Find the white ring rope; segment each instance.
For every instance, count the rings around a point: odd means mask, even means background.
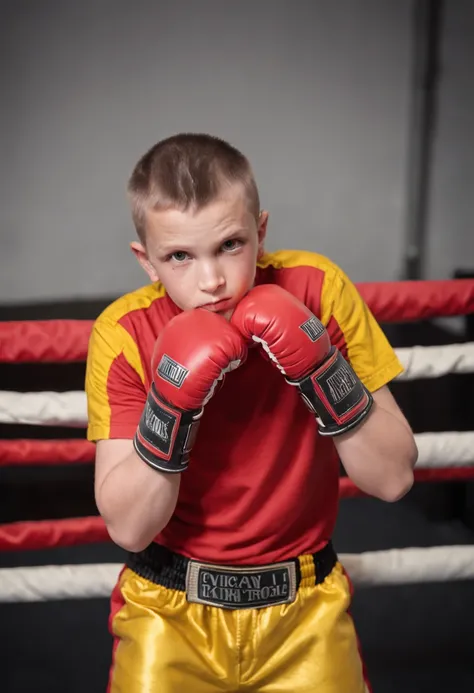
[[[419,455],[416,467],[418,469],[427,469],[455,467],[469,467],[474,465],[474,431],[468,431],[466,432],[438,432],[436,433],[426,432],[415,434],[415,439],[418,449]]]
[[[355,585],[363,587],[379,585],[393,585],[442,582],[474,579],[474,545],[449,545],[423,548],[415,547],[368,552],[357,554],[341,554],[340,559]]]
[[[437,378],[449,374],[474,373],[474,342],[467,343],[436,346],[416,346],[409,348],[400,348],[395,350],[399,359],[406,370],[396,378],[401,381],[430,378]]]
[[[51,426],[85,427],[87,423],[87,401],[85,392],[81,391],[55,392],[50,391],[21,393],[8,391],[0,391],[0,423]]]
[[[340,560],[348,572],[352,582],[359,587],[468,580],[474,578],[474,545],[454,545],[423,548],[410,548],[339,555]],[[9,602],[33,602],[68,599],[109,598],[123,565],[115,563],[72,565],[11,568],[0,569],[0,603]]]

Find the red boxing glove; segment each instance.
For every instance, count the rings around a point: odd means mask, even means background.
[[[243,298],[234,311],[231,322],[247,340],[259,342],[285,376],[288,383],[297,386],[303,399],[310,410],[316,415],[321,435],[334,436],[347,432],[363,421],[371,409],[373,398],[339,350],[331,345],[329,335],[322,323],[307,307],[291,294],[277,285],[258,285]]]
[[[190,453],[194,443],[204,407],[214,393],[217,385],[224,377],[226,373],[238,367],[246,359],[246,346],[239,332],[223,317],[203,309],[180,313],[168,323],[157,339],[152,360],[152,382],[145,407],[134,438],[134,448],[141,459],[155,469],[166,472],[181,472],[188,468]]]

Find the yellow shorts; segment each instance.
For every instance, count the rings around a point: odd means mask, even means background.
[[[114,646],[108,693],[209,693],[240,691],[267,693],[366,693],[370,690],[366,680],[353,621],[348,612],[351,599],[351,587],[342,567],[338,562],[322,583],[316,585],[313,556],[300,556],[299,561],[301,579],[293,602],[261,608],[229,609],[186,601],[186,592],[155,584],[127,567],[123,569],[112,597],[110,628],[114,638]]]

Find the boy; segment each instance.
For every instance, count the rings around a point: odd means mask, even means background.
[[[331,544],[338,499],[339,457],[352,480],[366,493],[395,502],[411,488],[417,452],[411,429],[386,386],[403,369],[353,284],[333,262],[316,254],[298,251],[264,252],[268,213],[261,210],[257,188],[248,160],[229,144],[213,136],[181,134],[158,143],[139,160],[128,183],[132,215],[139,239],[130,246],[152,283],[115,301],[96,321],[90,341],[86,380],[89,414],[88,438],[97,442],[95,490],[97,504],[112,539],[130,553],[113,594],[110,623],[115,643],[109,685],[110,693],[210,693],[217,691],[363,693],[367,688],[353,623],[349,615],[350,585]]]

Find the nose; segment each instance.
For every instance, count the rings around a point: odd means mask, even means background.
[[[225,279],[218,262],[212,261],[202,262],[199,268],[198,286],[199,290],[208,293],[214,293],[225,284]]]

